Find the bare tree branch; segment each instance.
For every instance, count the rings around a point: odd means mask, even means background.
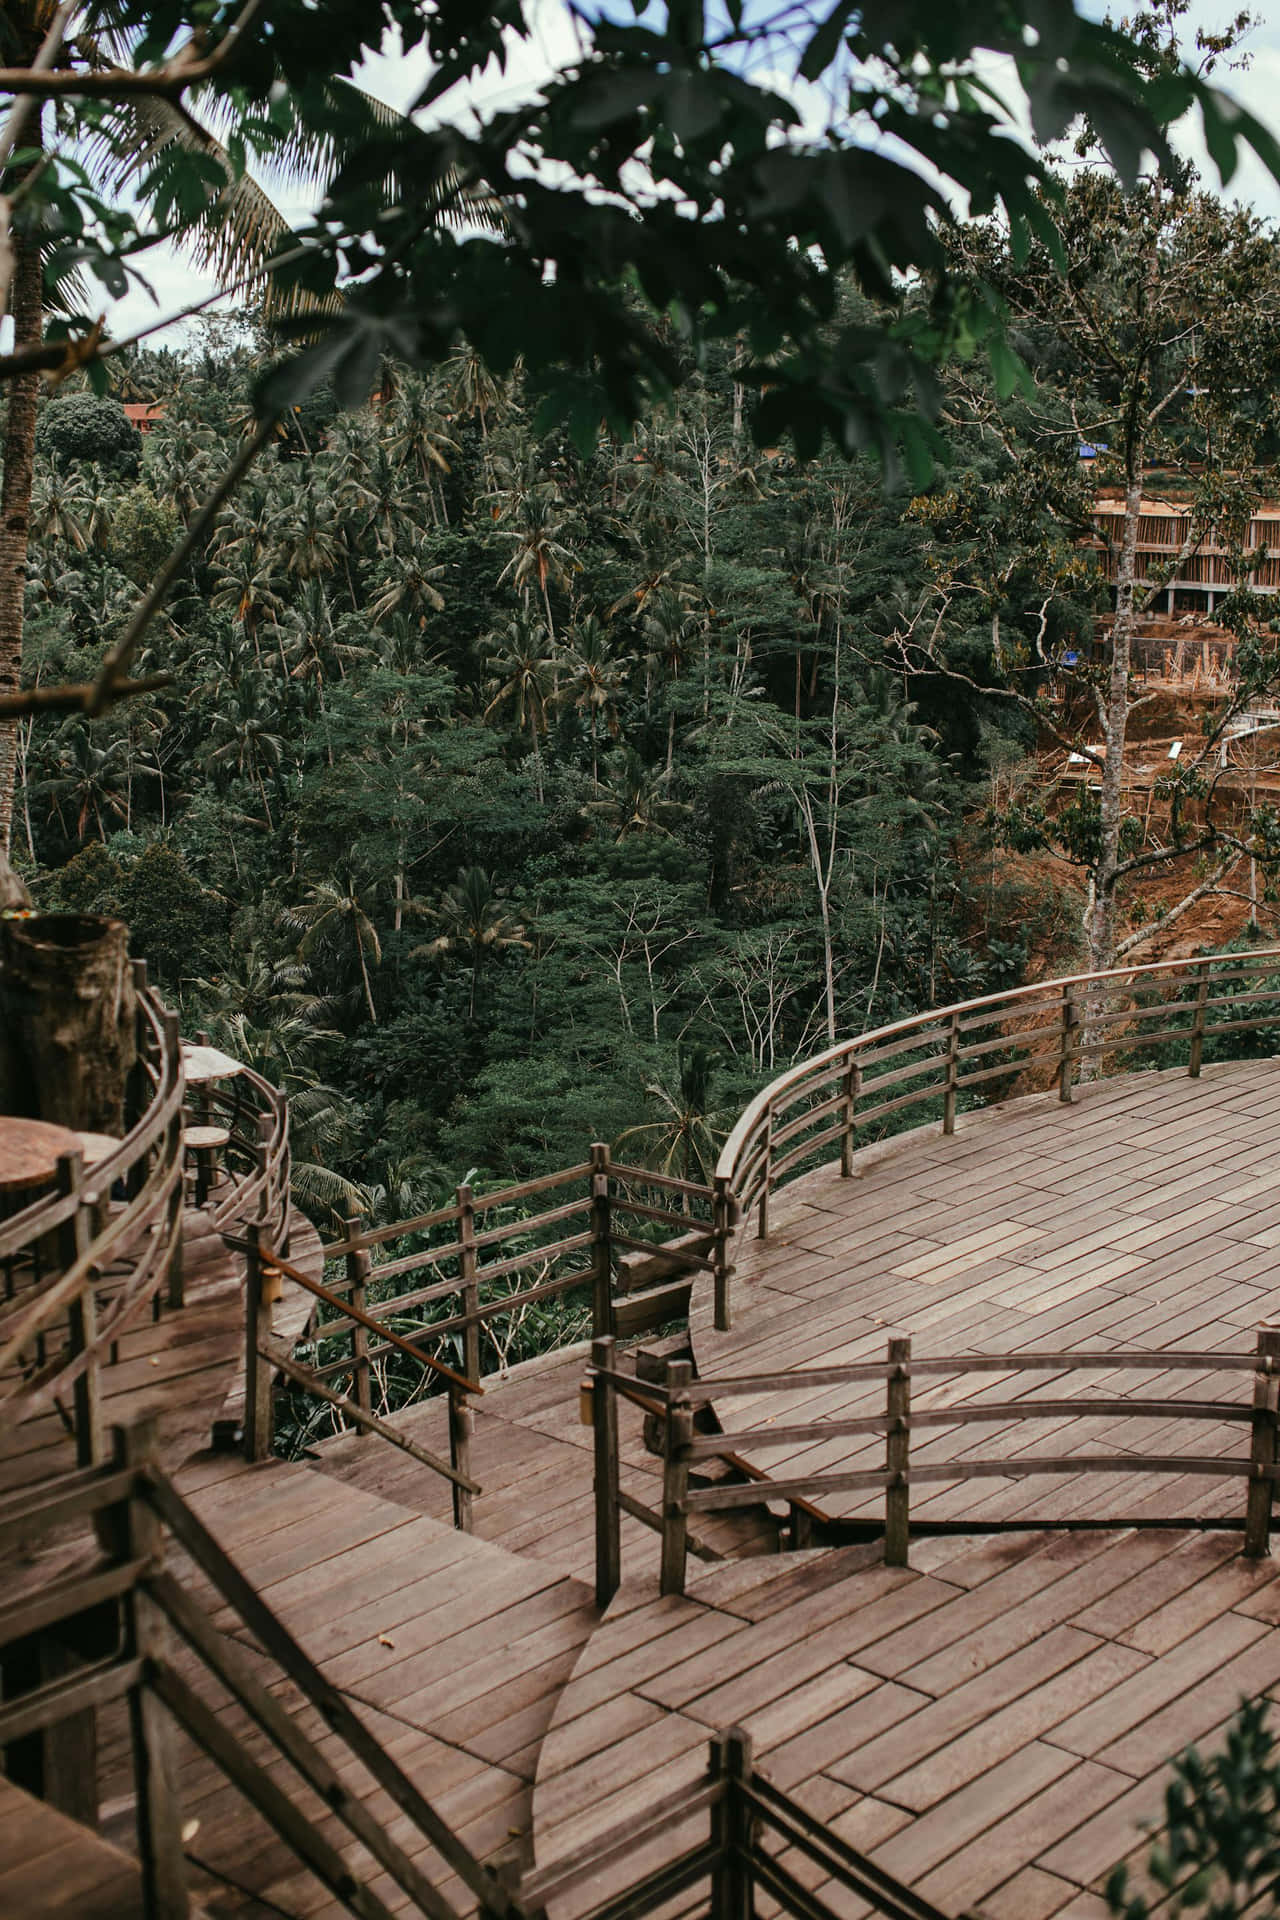
[[[211,55],[201,59],[191,57],[196,41],[193,36],[166,66],[140,71],[118,68],[102,70],[52,69],[52,59],[62,42],[64,29],[74,9],[75,0],[68,0],[60,12],[61,25],[46,64],[20,68],[0,68],[0,91],[23,98],[33,96],[46,98],[72,95],[115,98],[147,94],[175,95],[212,77],[228,60],[261,7],[263,0],[249,0]]]
[[[69,683],[55,686],[31,688],[0,697],[0,718],[9,719],[47,711],[87,711],[95,691],[95,682],[81,684]],[[152,692],[172,684],[174,676],[166,671],[135,679],[125,679],[114,684],[111,697],[113,701]]]

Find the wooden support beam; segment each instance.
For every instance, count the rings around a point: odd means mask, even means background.
[[[592,1378],[592,1415],[594,1458],[595,1534],[595,1602],[602,1612],[616,1594],[621,1581],[620,1479],[617,1397],[611,1380],[599,1371]],[[616,1343],[612,1335],[593,1339],[591,1357],[593,1368],[610,1370],[614,1369]]]

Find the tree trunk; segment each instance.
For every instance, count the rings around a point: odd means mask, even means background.
[[[7,386],[8,411],[3,450],[3,479],[0,485],[0,695],[18,691],[22,664],[24,604],[39,373],[15,377]],[[15,255],[11,294],[15,352],[41,341],[43,316],[43,272],[39,246],[17,229],[11,236]],[[10,851],[18,753],[18,721],[12,718],[0,721],[0,851]]]
[[[135,993],[127,949],[129,932],[122,922],[88,915],[35,914],[0,922],[0,1111],[121,1137],[126,1129],[126,1082],[136,1054]]]
[[[1112,965],[1116,946],[1115,889],[1124,814],[1124,766],[1131,695],[1129,681],[1134,623],[1134,598],[1138,530],[1143,488],[1142,441],[1138,436],[1127,461],[1125,516],[1117,575],[1117,601],[1112,634],[1111,661],[1103,714],[1103,733],[1106,752],[1099,796],[1100,848],[1091,873],[1086,922],[1090,971],[1103,971]]]

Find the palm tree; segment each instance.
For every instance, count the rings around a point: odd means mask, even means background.
[[[645,1086],[644,1093],[658,1105],[660,1117],[627,1130],[618,1141],[641,1137],[647,1144],[647,1156],[668,1176],[678,1167],[680,1178],[711,1185],[722,1118],[711,1107],[711,1090],[720,1055],[699,1043],[686,1048],[682,1043],[678,1049],[676,1077],[652,1081]]]
[[[56,544],[82,554],[89,545],[85,517],[90,509],[90,495],[82,477],[52,465],[33,484],[31,507],[31,533],[41,544]]]
[[[75,836],[83,842],[90,816],[94,821],[99,839],[105,841],[107,834],[103,811],[124,821],[127,809],[123,792],[128,776],[129,743],[122,735],[111,739],[103,747],[95,743],[83,718],[64,721],[58,732],[56,771],[38,783],[37,788],[48,796],[60,820],[64,803],[76,814]]]
[[[416,510],[429,492],[429,482],[406,472],[383,441],[375,442],[359,474],[350,469],[340,472],[337,487],[338,497],[349,503],[362,535],[372,534],[378,555],[394,556],[407,535],[412,535],[422,523]]]
[[[620,765],[608,771],[599,793],[591,805],[614,825],[616,840],[639,831],[669,836],[674,820],[687,809],[667,798],[665,775],[649,769],[634,748],[627,746]]]
[[[274,623],[283,612],[283,601],[273,585],[274,577],[269,566],[256,555],[251,542],[243,539],[232,545],[224,544],[213,564],[216,585],[208,603],[214,608],[228,610],[252,642],[259,667],[263,664],[258,639],[259,626],[264,620]]]
[[[448,888],[431,916],[442,929],[435,939],[412,950],[409,958],[464,954],[470,958],[471,972],[468,1018],[474,1018],[478,976],[482,960],[492,953],[531,946],[523,926],[510,917],[503,903],[504,896],[484,869],[476,866],[460,870],[455,884]]]
[[[267,690],[261,674],[251,672],[231,686],[228,703],[214,714],[210,735],[208,757],[214,766],[232,766],[241,777],[251,779],[257,787],[262,803],[268,829],[273,830],[274,824],[263,776],[264,767],[274,770],[279,767],[284,755],[284,740],[274,729],[266,710]]]
[[[562,702],[587,716],[591,738],[593,790],[598,794],[598,724],[603,717],[611,737],[616,738],[619,730],[618,698],[625,681],[625,673],[613,650],[608,630],[596,615],[588,614],[572,630],[571,641],[563,656],[568,671],[562,695]]]
[[[377,1025],[377,1015],[371,988],[369,964],[380,965],[382,952],[376,929],[361,901],[353,881],[349,876],[345,891],[333,881],[320,881],[311,887],[303,904],[290,910],[285,916],[288,923],[303,934],[298,950],[301,957],[309,961],[320,947],[333,948],[349,941],[354,948],[371,1022]]]
[[[441,518],[446,518],[441,476],[450,472],[450,456],[458,452],[458,443],[446,429],[445,418],[427,382],[419,376],[409,376],[402,381],[389,411],[388,420],[392,435],[390,451],[414,472],[417,485],[425,489],[432,503],[433,518],[438,511]]]
[[[541,594],[549,639],[554,647],[555,635],[549,592],[550,584],[563,588],[574,573],[580,571],[580,564],[561,540],[563,520],[556,515],[554,502],[547,489],[542,487],[521,493],[516,510],[516,527],[501,530],[501,537],[515,542],[515,551],[499,577],[499,586],[509,577],[520,592],[527,611],[529,594],[535,586]]]
[[[684,598],[673,588],[664,584],[648,596],[641,619],[641,627],[646,646],[646,667],[650,672],[655,666],[667,681],[675,682],[689,663],[697,624]],[[676,707],[669,703],[666,766],[666,778],[669,786],[673,771]]]
[[[541,761],[538,751],[538,733],[546,726],[546,706],[554,664],[545,633],[524,615],[511,619],[503,630],[489,633],[481,643],[492,669],[489,685],[493,695],[483,712],[486,719],[499,707],[511,703],[515,707],[517,727],[528,726],[535,762],[539,804],[543,799]]]
[[[376,625],[395,615],[402,615],[414,620],[420,629],[425,628],[429,614],[442,612],[446,603],[433,582],[444,574],[444,565],[432,562],[425,538],[420,534],[414,549],[388,563],[381,589],[369,605],[368,613]]]
[[[212,430],[178,414],[168,413],[149,444],[149,469],[158,490],[174,503],[184,524],[190,521],[205,494],[215,455],[216,440]]]
[[[334,572],[343,558],[342,528],[331,500],[322,497],[317,488],[306,485],[279,507],[271,522],[272,551],[275,562],[286,573],[305,581]]]

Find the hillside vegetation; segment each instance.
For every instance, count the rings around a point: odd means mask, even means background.
[[[300,414],[226,511],[155,638],[175,683],[93,722],[44,716],[26,723],[16,845],[42,906],[119,912],[191,1030],[198,1027],[293,1091],[301,1161],[342,1172],[364,1195],[312,1171],[313,1201],[402,1212],[469,1171],[514,1178],[578,1158],[591,1137],[697,1169],[721,1116],[791,1059],[850,1029],[1018,978],[1041,914],[1069,946],[1061,901],[1020,890],[1016,904],[980,845],[974,872],[957,853],[957,829],[982,798],[989,749],[1020,750],[977,702],[884,672],[880,632],[927,593],[944,549],[917,501],[884,493],[874,467],[751,448],[731,370],[692,382],[677,407],[587,451],[538,430],[538,394],[460,355],[433,380],[392,371],[368,408],[339,414],[325,394]],[[28,613],[29,680],[82,677],[237,444],[256,362],[248,332],[222,327],[186,356],[137,360],[130,379],[166,412],[146,439],[108,432],[115,403],[61,395],[43,406]],[[999,488],[999,466],[964,446],[950,487]]]

